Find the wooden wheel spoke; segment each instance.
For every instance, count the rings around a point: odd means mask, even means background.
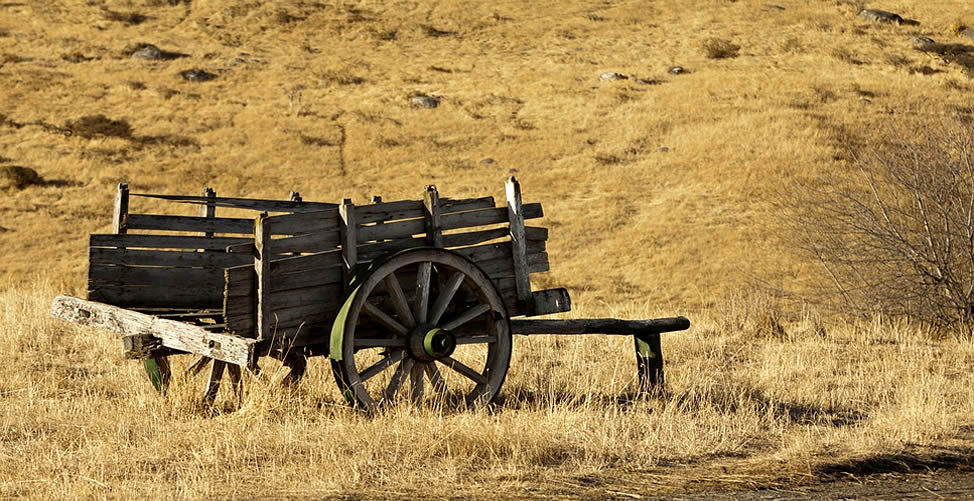
[[[486,304],[480,304],[471,308],[470,308],[451,320],[439,326],[441,328],[447,330],[452,330],[457,328],[490,310],[490,306]]]
[[[401,322],[408,328],[415,326],[415,322],[413,315],[401,286],[396,276],[395,272],[391,272],[383,280],[392,300],[393,304]]]
[[[360,372],[359,377],[363,383],[403,359],[406,354],[405,350],[397,350],[396,352],[387,354],[379,361]]]
[[[418,268],[416,288],[416,293],[413,312],[415,321],[419,323],[425,323],[427,319],[429,306],[429,298],[432,269],[432,263],[427,261],[419,264]]]
[[[485,344],[491,344],[497,342],[497,336],[471,336],[469,337],[460,337],[456,338],[456,345]]]
[[[451,357],[446,358],[439,361],[469,379],[479,384],[487,384],[487,377],[479,373],[473,369]]]
[[[394,399],[405,380],[410,375],[414,361],[412,358],[405,358],[397,367],[392,379],[386,389],[384,396],[386,401],[391,401]]]
[[[376,320],[388,328],[401,335],[406,335],[408,329],[393,318],[380,310],[374,305],[366,301],[362,307],[362,311],[373,317]]]
[[[426,363],[414,363],[411,369],[410,374],[411,393],[410,397],[413,402],[417,402],[421,400],[424,391],[425,369]]]
[[[430,381],[433,390],[438,397],[446,397],[448,392],[446,384],[435,363],[436,362],[429,362],[425,367],[426,374]]]
[[[393,347],[404,347],[406,344],[406,339],[402,337],[397,338],[356,338],[354,341],[355,348]]]
[[[465,274],[458,271],[452,274],[448,280],[446,285],[437,298],[430,312],[429,322],[434,325],[438,323],[465,278]]]

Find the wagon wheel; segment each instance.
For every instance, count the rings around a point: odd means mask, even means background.
[[[348,298],[332,332],[333,368],[336,378],[351,402],[369,410],[381,405],[390,405],[408,396],[414,402],[428,401],[447,406],[481,405],[491,401],[500,389],[506,375],[511,355],[511,334],[509,320],[502,298],[489,278],[474,263],[459,255],[442,249],[415,249],[400,253],[375,267]]]

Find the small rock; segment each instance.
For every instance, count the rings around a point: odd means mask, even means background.
[[[974,28],[968,28],[963,30],[958,34],[961,36],[969,38],[974,39]]]
[[[0,234],[5,233],[10,231],[10,230],[1,226],[0,227]]]
[[[40,175],[33,169],[21,166],[4,166],[0,168],[0,188],[11,188],[22,189],[31,185],[40,185],[44,182]]]
[[[663,80],[655,79],[649,79],[641,78],[636,80],[638,83],[646,85],[660,85],[665,82]]]
[[[629,77],[623,74],[615,72],[606,72],[601,74],[599,78],[601,81],[624,80],[628,79]]]
[[[428,109],[433,109],[438,107],[440,103],[440,99],[433,96],[421,95],[410,97],[409,101],[412,106]]]
[[[859,12],[859,17],[871,21],[883,23],[891,23],[902,24],[904,19],[900,15],[890,12],[877,9],[864,9]]]
[[[782,11],[785,10],[785,7],[779,5],[773,4],[764,4],[764,8],[774,10],[778,10]]]
[[[212,80],[216,78],[217,76],[204,70],[198,69],[191,69],[180,72],[181,77],[185,80],[189,81],[198,82],[204,82]]]
[[[661,153],[665,153],[670,151],[670,149],[669,148],[665,146],[661,146],[657,151]]]
[[[675,75],[686,73],[686,71],[684,67],[680,66],[673,66],[668,69],[668,73]]]
[[[911,42],[916,46],[923,46],[937,43],[933,39],[923,36],[915,36],[911,38]]]
[[[495,163],[495,160],[492,158],[483,158],[480,163],[486,165],[491,165]]]
[[[136,59],[159,60],[164,58],[162,50],[151,44],[143,44],[133,52],[130,57]]]

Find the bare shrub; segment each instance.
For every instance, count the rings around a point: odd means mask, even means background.
[[[738,57],[741,47],[726,39],[714,38],[710,38],[705,40],[702,46],[706,56],[711,59],[717,59],[734,58]]]
[[[880,314],[906,317],[944,327],[962,327],[969,334],[974,327],[974,127],[959,120],[930,128],[900,128],[887,133],[883,141],[873,147],[852,147],[852,166],[797,189],[790,200],[794,244],[823,265],[831,283],[824,298],[842,298],[839,302],[847,311],[865,315]]]

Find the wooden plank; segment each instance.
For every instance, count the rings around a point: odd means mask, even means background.
[[[164,249],[194,249],[223,250],[228,246],[253,242],[252,238],[230,237],[215,237],[211,238],[196,236],[172,235],[102,234],[92,234],[89,238],[89,245],[93,247],[118,247]]]
[[[205,290],[208,297],[222,296],[223,282],[223,269],[210,268],[163,268],[116,266],[90,265],[88,279],[90,284],[99,283],[105,283],[121,285],[144,285],[156,288],[175,287],[191,287],[198,290]]]
[[[386,255],[410,248],[425,247],[429,246],[424,238],[405,238],[384,242],[372,243],[358,246],[357,257],[359,263],[366,263],[383,257]]]
[[[254,260],[254,265],[256,285],[256,331],[258,340],[263,339],[270,334],[269,320],[270,310],[267,300],[270,285],[271,263],[270,254],[266,253],[271,238],[270,227],[266,222],[268,215],[263,212],[256,220],[255,231],[255,246],[257,254]]]
[[[289,237],[274,239],[271,242],[271,252],[276,255],[298,252],[299,253],[316,253],[330,250],[337,249],[340,243],[340,237],[337,225],[333,231],[318,231],[311,233]]]
[[[114,205],[112,231],[115,234],[122,234],[126,233],[127,225],[127,220],[129,204],[129,189],[127,184],[122,183],[117,186],[117,192]]]
[[[511,176],[506,183],[507,207],[512,247],[513,267],[518,300],[530,306],[528,302],[531,297],[530,275],[528,271],[524,216],[520,185],[514,176]]]
[[[484,226],[493,224],[508,223],[508,207],[497,207],[493,208],[443,215],[442,220],[442,228],[446,230],[468,227]],[[524,219],[531,219],[543,217],[543,210],[541,204],[536,203],[522,205]]]
[[[222,298],[216,297],[209,291],[184,287],[161,288],[157,287],[132,285],[120,285],[101,283],[89,283],[88,288],[88,298],[91,300],[124,307],[180,307],[205,309],[210,308],[217,308],[221,306]]]
[[[223,313],[227,328],[230,332],[247,337],[254,337],[255,333],[257,304],[256,273],[253,265],[249,265],[226,269],[224,273],[225,281]]]
[[[270,232],[274,235],[294,235],[335,230],[339,227],[338,216],[338,210],[334,208],[329,209],[304,213],[267,216],[267,224],[270,225]]]
[[[511,320],[512,333],[525,335],[538,334],[597,334],[620,335],[636,335],[687,330],[690,326],[690,322],[685,316],[644,320],[625,320],[610,318],[587,319],[543,320]]]
[[[443,235],[444,243],[444,247],[449,248],[474,245],[489,241],[510,237],[510,230],[506,227],[492,228],[492,229],[469,231],[452,233]],[[528,241],[543,241],[548,239],[548,232],[547,228],[539,227],[531,227],[525,226],[525,239]]]
[[[358,243],[360,239],[358,224],[355,214],[355,208],[350,199],[345,199],[340,209],[340,225],[341,247],[341,255],[345,269],[345,275],[344,280],[347,284],[352,278],[354,269],[358,263],[357,251]],[[379,229],[390,225],[379,225]]]
[[[357,242],[363,242],[402,239],[425,233],[426,228],[424,218],[408,220],[397,221],[380,225],[364,226],[358,228]]]
[[[481,197],[469,199],[458,199],[440,198],[440,213],[445,214],[496,207],[494,197]]]
[[[238,266],[252,262],[253,257],[243,254],[230,254],[222,252],[195,252],[152,250],[138,250],[119,248],[103,248],[91,247],[89,251],[89,264],[94,265],[119,265],[142,266],[155,266],[175,268],[207,268],[220,269]]]
[[[211,200],[207,197],[140,193],[132,193],[131,196],[160,199],[184,203],[206,204],[211,202],[217,207],[222,207],[254,210],[264,212],[311,212],[329,209],[338,207],[333,203],[309,202],[301,201],[300,197],[296,200],[286,201],[266,199],[235,198],[229,197],[216,197]]]
[[[62,295],[55,298],[51,310],[51,316],[83,325],[104,329],[123,336],[151,334],[161,339],[162,345],[169,348],[201,355],[239,365],[249,364],[255,355],[255,341],[225,334],[209,332],[202,328],[173,320],[163,319],[105,304]]]
[[[282,291],[332,284],[341,284],[344,276],[344,268],[340,263],[336,263],[331,266],[323,268],[314,268],[292,273],[276,273],[272,271],[270,291],[272,294]]]
[[[224,270],[225,287],[224,292],[226,296],[233,297],[252,295],[256,293],[256,273],[253,265],[244,265],[239,267],[228,268]]]
[[[541,315],[566,312],[570,311],[571,307],[571,300],[567,290],[563,288],[557,288],[532,292],[530,303],[533,305],[529,310],[531,315]]]
[[[441,204],[436,186],[428,185],[424,195],[424,210],[423,214],[425,226],[426,240],[428,245],[433,247],[440,248],[444,247],[444,241],[441,222]]]
[[[126,227],[130,229],[199,232],[205,232],[239,234],[252,234],[254,225],[253,220],[244,218],[207,218],[187,216],[179,216],[148,214],[129,214]]]
[[[201,206],[201,212],[200,216],[206,218],[215,218],[216,208],[213,202],[216,196],[215,192],[212,188],[206,187],[203,192],[203,195],[207,200],[206,204]],[[203,237],[212,237],[214,236],[213,232],[204,232]]]
[[[279,309],[272,312],[270,326],[272,334],[276,331],[278,335],[283,335],[282,330],[287,329],[291,329],[303,323],[309,325],[326,323],[330,324],[338,310],[340,305],[336,303],[320,303]],[[291,331],[292,338],[294,333]]]
[[[331,284],[297,289],[287,290],[271,293],[269,299],[269,306],[272,311],[276,311],[300,306],[315,305],[328,305],[329,308],[333,308],[341,300],[343,285],[339,282]]]
[[[381,222],[388,222],[396,220],[419,218],[423,216],[423,204],[421,201],[409,200],[384,202],[367,205],[358,206],[356,212],[357,220],[360,225]]]
[[[498,258],[484,261],[478,261],[477,264],[491,279],[506,277],[514,277],[513,268],[513,261],[511,256],[503,256]],[[542,252],[528,255],[528,267],[529,273],[537,273],[549,271],[548,253]]]
[[[270,272],[274,275],[299,272],[315,269],[326,268],[343,263],[343,252],[340,250],[336,250],[313,254],[300,256],[286,257],[275,259],[270,262]]]

